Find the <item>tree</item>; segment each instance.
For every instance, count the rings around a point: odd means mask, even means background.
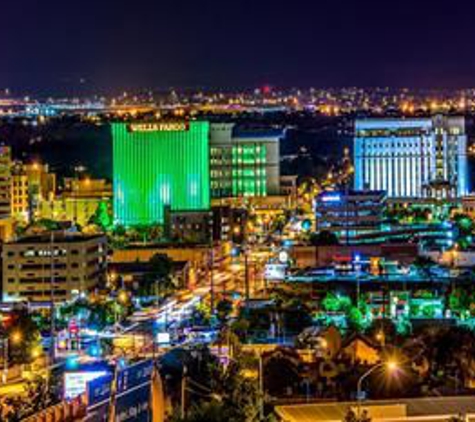
[[[300,365],[300,359],[298,353],[292,349],[279,348],[263,356],[264,382],[265,391],[269,393],[271,396],[280,397],[296,392],[295,390],[298,386],[300,382],[300,374],[301,370]]]
[[[471,297],[469,293],[465,289],[461,288],[455,288],[449,293],[448,302],[448,306],[451,311],[456,314],[459,315],[470,309],[471,301]]]
[[[350,407],[344,417],[343,422],[371,422],[371,419],[366,409],[362,410],[360,415],[357,415]]]
[[[334,233],[327,231],[322,231],[318,233],[312,233],[310,236],[310,241],[311,245],[316,246],[322,246],[337,245],[339,244],[338,239]]]
[[[460,414],[456,416],[452,416],[448,418],[448,422],[462,422],[466,421],[466,418],[461,414]]]
[[[75,302],[62,306],[59,311],[61,317],[58,325],[62,325],[72,318],[76,319],[81,325],[86,325],[90,328],[98,330],[101,330],[115,322],[117,316],[122,317],[131,312],[130,303],[121,303],[111,300],[96,300],[92,301],[84,300],[76,300]]]
[[[122,225],[115,225],[113,229],[113,235],[118,237],[122,237],[126,236],[126,228]]]
[[[218,302],[217,307],[216,305],[217,318],[221,326],[224,326],[229,316],[232,311],[233,306],[231,301],[227,299],[223,299]]]
[[[347,320],[348,328],[353,331],[360,332],[364,327],[364,318],[362,312],[355,306],[349,306],[351,307],[347,310],[347,314],[346,316]]]
[[[227,413],[228,413],[223,403],[217,400],[213,400],[209,402],[200,402],[196,404],[189,410],[184,418],[180,417],[180,412],[176,411],[174,416],[171,418],[170,422],[221,422],[229,419]]]
[[[18,422],[51,406],[58,402],[60,398],[58,394],[58,387],[62,392],[62,377],[60,377],[60,382],[56,379],[50,380],[50,386],[42,376],[35,376],[34,378],[25,382],[24,393],[20,396],[4,397],[0,397],[0,420],[6,422]]]
[[[432,274],[431,270],[436,264],[433,260],[433,259],[427,256],[418,256],[415,260],[413,265],[426,277],[431,281],[432,281]]]
[[[389,344],[393,344],[397,333],[395,323],[390,319],[380,318],[382,319],[375,319],[372,323],[368,328],[366,334],[375,340],[382,344],[388,343]]]
[[[149,261],[149,271],[144,280],[144,289],[147,294],[151,294],[155,293],[162,297],[175,287],[172,282],[171,277],[173,266],[173,262],[166,254],[154,254]]]
[[[325,311],[330,312],[344,312],[351,307],[351,300],[348,296],[338,295],[331,292],[328,292],[322,302],[322,306]]]
[[[12,363],[17,363],[22,364],[31,362],[32,358],[32,351],[40,345],[40,335],[39,328],[37,324],[28,312],[28,309],[20,309],[15,311],[12,315],[11,321],[6,329],[6,336],[8,337],[10,346],[9,349],[9,358]]]
[[[193,326],[209,326],[211,321],[211,311],[208,305],[204,303],[198,303],[193,309],[190,318],[190,324]]]
[[[88,224],[94,224],[101,228],[101,229],[105,231],[109,229],[112,225],[112,220],[107,202],[102,201],[99,204],[95,212],[91,217]]]
[[[469,234],[473,233],[474,229],[474,223],[471,218],[467,214],[459,213],[454,216],[454,222],[458,229],[461,236],[469,235]]]

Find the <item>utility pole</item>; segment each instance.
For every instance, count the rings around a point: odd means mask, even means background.
[[[347,179],[345,186],[345,223],[346,229],[345,234],[346,234],[345,238],[347,247],[349,244],[349,210],[350,206],[349,201],[349,184]]]
[[[262,353],[258,351],[259,373],[259,420],[262,421],[264,420],[264,383],[263,364]]]
[[[248,251],[247,246],[245,246],[244,250],[244,254],[245,274],[245,291],[246,307],[250,306],[249,305],[250,295],[249,274],[249,266]]]
[[[55,358],[55,316],[54,293],[54,287],[55,277],[54,273],[55,269],[54,260],[54,231],[52,230],[50,234],[50,302],[51,300],[50,309],[51,318],[50,331],[50,339],[51,337],[50,346],[50,354],[51,364],[54,364]]]
[[[111,386],[111,389],[109,401],[109,415],[107,421],[108,422],[114,422],[116,418],[116,399],[118,383],[119,366],[116,363],[114,370],[114,375]],[[135,351],[135,346],[134,349]]]
[[[3,384],[6,384],[8,377],[8,361],[9,343],[8,345],[9,340],[6,336],[3,340],[3,350],[4,354],[3,359],[3,367],[2,380]]]
[[[180,415],[183,420],[185,418],[186,410],[186,387],[187,379],[186,372],[187,374],[186,365],[185,367],[184,365],[183,370],[181,385],[181,402]]]
[[[215,296],[214,275],[214,252],[213,243],[211,243],[209,260],[209,264],[210,286],[210,305],[211,315],[213,316],[215,312]]]

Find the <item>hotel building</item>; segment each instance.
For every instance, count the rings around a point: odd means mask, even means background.
[[[463,117],[448,117],[440,115],[428,118],[390,119],[360,119],[355,122],[354,156],[355,177],[354,186],[356,190],[368,189],[373,190],[385,190],[389,199],[456,199],[467,194],[467,166],[465,124]]]

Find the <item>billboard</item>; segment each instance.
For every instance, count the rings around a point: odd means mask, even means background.
[[[287,264],[268,264],[265,266],[264,277],[266,280],[275,281],[281,281],[285,280],[287,268]]]
[[[67,400],[75,398],[85,393],[87,388],[87,383],[97,378],[102,377],[108,373],[105,371],[84,371],[80,372],[68,372],[64,373],[64,388],[63,392],[64,394],[64,398]]]
[[[151,405],[150,405],[153,364],[153,360],[147,360],[135,364],[120,371],[117,376],[117,387],[115,409],[115,420],[122,422],[148,422],[151,418]]]
[[[110,374],[105,375],[105,376],[91,380],[87,384],[87,415],[85,420],[88,422],[107,422],[109,419],[109,413],[111,394],[114,375]]]

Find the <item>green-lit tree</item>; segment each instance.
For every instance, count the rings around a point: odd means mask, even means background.
[[[95,212],[91,217],[88,224],[94,224],[100,228],[105,231],[109,230],[112,225],[112,218],[110,212],[108,203],[103,201],[104,202],[100,202]]]
[[[466,214],[461,213],[457,213],[453,218],[454,222],[458,229],[461,236],[465,236],[470,234],[473,233],[474,229],[474,223],[472,219]]]
[[[322,301],[322,306],[325,311],[330,312],[343,312],[351,307],[351,299],[347,296],[341,295],[337,295],[332,292],[328,292],[325,297]]]

